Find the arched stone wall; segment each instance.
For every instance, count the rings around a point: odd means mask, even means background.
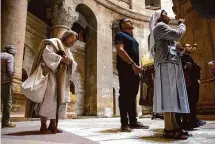
[[[176,18],[185,18],[185,23],[187,27],[187,30],[182,40],[182,43],[188,43],[192,44],[197,43],[198,45],[197,51],[192,54],[192,56],[195,62],[201,66],[201,76],[200,95],[198,105],[198,112],[203,114],[208,113],[215,113],[215,101],[214,97],[215,91],[215,79],[211,73],[209,71],[207,64],[210,61],[215,60],[215,26],[214,28],[215,23],[215,19],[208,19],[208,20],[198,14],[193,8],[190,0],[173,0],[174,7],[173,7],[176,14]]]
[[[79,4],[78,6],[77,4],[76,11],[79,13],[84,17],[88,24],[87,27],[86,39],[85,56],[86,56],[85,61],[85,115],[97,115],[97,20],[94,13],[93,12],[87,5],[83,4]]]

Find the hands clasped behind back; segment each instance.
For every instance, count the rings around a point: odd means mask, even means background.
[[[132,68],[133,72],[137,75],[142,71],[142,68],[141,67],[136,65],[137,64],[132,64]]]

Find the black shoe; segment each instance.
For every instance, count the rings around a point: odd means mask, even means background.
[[[121,131],[124,132],[132,132],[131,128],[129,124],[122,124],[121,127]]]
[[[199,120],[198,122],[197,120],[197,125],[200,126],[202,126],[206,124],[206,122],[204,121]]]
[[[130,123],[131,130],[132,129],[149,129],[149,126],[145,125],[144,125],[140,122],[136,122],[134,123]]]

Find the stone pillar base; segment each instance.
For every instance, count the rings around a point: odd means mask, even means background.
[[[13,93],[17,93],[16,94],[21,96],[22,95],[22,97],[26,97],[22,94],[21,90],[21,87],[22,83],[21,78],[15,77],[13,79]]]
[[[25,108],[26,98],[23,94],[19,93],[13,93],[12,102],[11,117],[25,117]]]
[[[67,112],[66,117],[66,118],[71,119],[76,119],[77,118],[77,114],[74,112]]]

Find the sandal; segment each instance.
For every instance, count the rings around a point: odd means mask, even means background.
[[[54,134],[59,133],[63,133],[63,131],[59,129],[55,128],[48,127],[48,130],[52,132]]]
[[[42,129],[41,127],[40,132],[42,134],[51,134],[52,132],[48,129]]]
[[[183,134],[189,136],[187,137],[192,137],[193,135],[188,133],[188,132],[183,129],[177,128],[179,129],[175,129],[175,131],[179,131],[180,133],[180,130]]]
[[[190,136],[194,136],[191,134],[190,134],[186,131],[182,129],[177,129],[175,130],[180,131],[184,134],[190,137]]]
[[[164,134],[162,135],[166,138],[171,138],[181,140],[186,140],[188,137],[187,133],[186,135],[182,130],[175,129],[177,130],[168,130],[164,129]]]

